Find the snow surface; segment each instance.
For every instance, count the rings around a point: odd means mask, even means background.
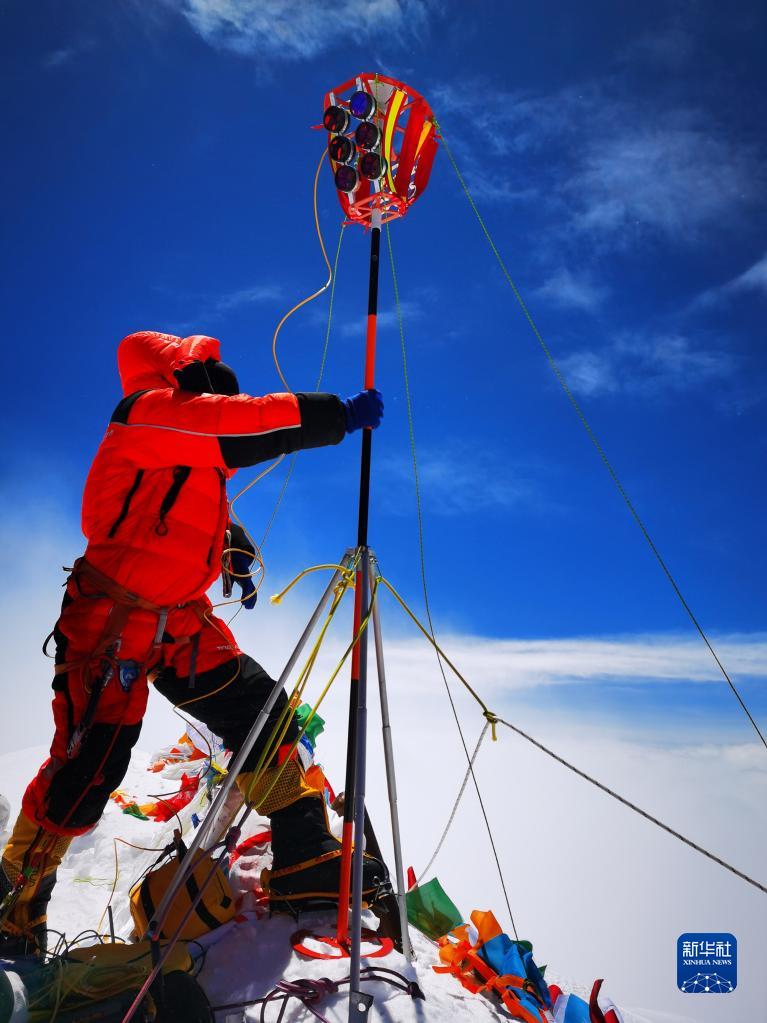
[[[132,930],[127,894],[134,881],[157,856],[157,851],[171,839],[175,820],[165,824],[143,821],[121,812],[111,801],[99,825],[90,833],[75,840],[61,868],[49,911],[50,929],[66,933],[68,939],[95,928],[106,929],[105,909],[114,885],[112,904],[116,934],[128,939]],[[235,920],[208,936],[204,964],[199,979],[213,1006],[263,997],[281,979],[322,978],[340,979],[348,974],[348,961],[307,960],[293,952],[290,940],[297,924],[286,916],[269,917],[259,908],[251,893],[244,891],[248,877],[256,877],[269,858],[268,847],[259,857],[243,863],[232,873],[232,883],[243,910]],[[425,995],[425,1001],[415,1001],[399,990],[378,982],[362,985],[376,998],[371,1018],[393,1022],[416,1020],[420,1023],[443,1023],[447,1020],[509,1019],[507,1014],[483,997],[468,994],[453,977],[435,974],[431,968],[438,961],[436,944],[410,928],[417,961],[413,965],[396,953],[369,962],[393,970],[418,983]],[[46,755],[44,748],[36,747],[0,756],[0,776],[4,795],[10,803],[14,820],[24,787]],[[167,768],[162,774],[148,772],[149,755],[136,752],[121,789],[143,802],[151,802],[151,794],[172,792],[178,786],[179,766]],[[332,1021],[347,1021],[349,995],[344,991],[325,1000],[318,1008]],[[573,983],[549,964],[547,981],[587,998],[591,984]],[[332,914],[302,915],[300,926],[331,934],[335,930]],[[259,1007],[216,1012],[217,1023],[256,1020]],[[671,1023],[673,1018],[665,1014],[624,1012],[625,1023]],[[243,839],[268,827],[268,821],[252,814],[243,832]],[[203,809],[204,797],[200,795],[181,814],[185,830],[191,830],[191,813]],[[284,1016],[286,1022],[312,1018],[297,1002]],[[365,925],[374,928],[377,920],[368,912]],[[146,849],[136,849],[115,840],[119,838]]]

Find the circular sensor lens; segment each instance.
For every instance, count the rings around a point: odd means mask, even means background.
[[[343,132],[347,129],[350,119],[349,110],[335,105],[331,105],[325,111],[323,117],[323,124],[326,130],[339,133]]]
[[[343,135],[332,135],[329,140],[328,145],[328,150],[330,157],[334,162],[341,163],[347,163],[354,158],[356,151],[355,146],[351,139]]]
[[[362,120],[367,120],[376,112],[376,103],[374,98],[370,93],[360,90],[354,93],[349,102],[349,108],[353,116]]]
[[[358,146],[363,149],[367,150],[371,150],[377,147],[380,141],[381,135],[380,129],[374,122],[368,121],[362,121],[358,126],[355,132],[355,138]]]
[[[366,178],[373,180],[378,180],[383,177],[387,169],[387,165],[386,160],[377,153],[368,152],[361,156],[359,163],[359,169],[361,174]]]
[[[338,190],[347,193],[351,193],[358,187],[360,179],[357,170],[353,167],[347,164],[341,164],[337,169],[335,175],[335,183]]]

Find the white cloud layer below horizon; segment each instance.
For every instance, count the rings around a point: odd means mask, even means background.
[[[587,684],[656,686],[676,683],[725,684],[715,663],[698,636],[672,633],[534,638],[481,636],[438,624],[438,639],[446,652],[488,703],[507,700],[511,695],[544,687],[577,686]],[[0,600],[2,615],[0,634],[6,659],[2,687],[6,705],[14,710],[0,719],[0,741],[5,749],[49,740],[50,663],[41,656],[40,647],[58,615],[63,575],[59,567],[80,554],[82,542],[74,525],[67,533],[62,529],[60,516],[52,513],[33,523],[27,516],[22,529],[41,538],[27,554],[23,578],[16,571],[14,539],[22,534],[13,520],[0,521],[1,563],[7,583]],[[251,653],[276,677],[311,611],[300,591],[278,608],[262,598],[255,612],[241,614],[233,625],[243,648]],[[381,615],[385,632],[389,673],[405,691],[425,695],[442,685],[433,649],[408,622],[392,598],[381,589]],[[714,646],[737,685],[738,680],[763,681],[767,676],[767,632],[714,635]],[[317,671],[330,670],[349,640],[340,628],[327,639]],[[268,579],[267,587],[276,587],[276,580]],[[744,738],[750,736],[744,721]]]

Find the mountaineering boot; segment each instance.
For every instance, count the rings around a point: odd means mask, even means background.
[[[303,798],[287,807],[271,814],[273,866],[263,877],[272,908],[296,911],[330,904],[337,905],[339,898],[341,855],[341,844],[330,831],[324,798],[317,794]],[[363,864],[363,895],[367,903],[372,905],[389,887],[387,869],[381,860],[365,854]]]
[[[42,829],[21,812],[17,820],[13,832],[3,852],[0,864],[0,958],[45,953],[47,944],[47,908],[56,879],[57,869],[71,841],[71,836],[60,836]]]
[[[252,801],[259,813],[271,817],[273,868],[262,873],[262,882],[269,895],[271,909],[293,912],[338,905],[340,881],[341,844],[330,831],[324,796],[306,782],[303,769],[297,760],[290,760],[270,790],[279,769],[272,766],[254,781],[252,775],[241,775],[237,780],[245,795],[246,801]],[[366,902],[372,906],[382,894],[390,891],[388,872],[382,860],[365,853],[363,871],[363,894]]]

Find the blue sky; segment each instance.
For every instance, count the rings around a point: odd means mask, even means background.
[[[0,175],[4,206],[2,301],[8,374],[3,478],[11,501],[4,526],[73,534],[85,472],[118,395],[115,346],[125,333],[145,328],[216,335],[251,393],[280,389],[270,356],[271,333],[282,312],[325,280],[311,216],[311,182],[325,134],[316,133],[324,91],[363,68],[400,76],[428,97],[515,279],[630,494],[704,627],[728,645],[743,692],[765,723],[765,380],[764,323],[767,275],[763,123],[765,14],[754,4],[532,4],[409,2],[287,4],[282,0],[173,0],[5,5],[0,42],[9,105]],[[424,497],[427,561],[437,629],[499,640],[601,637],[691,638],[687,620],[562,394],[493,259],[443,153],[439,154],[427,195],[392,229],[405,321]],[[704,686],[696,674],[649,686],[641,673],[616,679],[597,666],[583,684],[536,687],[516,694],[516,707],[681,728],[750,742],[749,728],[723,683]],[[375,436],[371,539],[386,573],[413,602],[419,602],[418,544],[400,355],[387,261],[383,261],[379,379],[387,403],[385,425]],[[267,548],[270,593],[303,565],[336,557],[355,537],[358,443],[302,456]],[[325,386],[345,395],[361,386],[368,239],[352,228],[343,244]],[[291,320],[281,338],[284,371],[295,390],[315,386],[328,309],[325,298]],[[245,498],[239,510],[256,536],[263,532],[282,478],[280,469]],[[319,206],[328,247],[336,243],[341,212],[326,171]],[[52,555],[52,575],[77,549]],[[756,658],[739,657],[739,647],[757,642]]]

